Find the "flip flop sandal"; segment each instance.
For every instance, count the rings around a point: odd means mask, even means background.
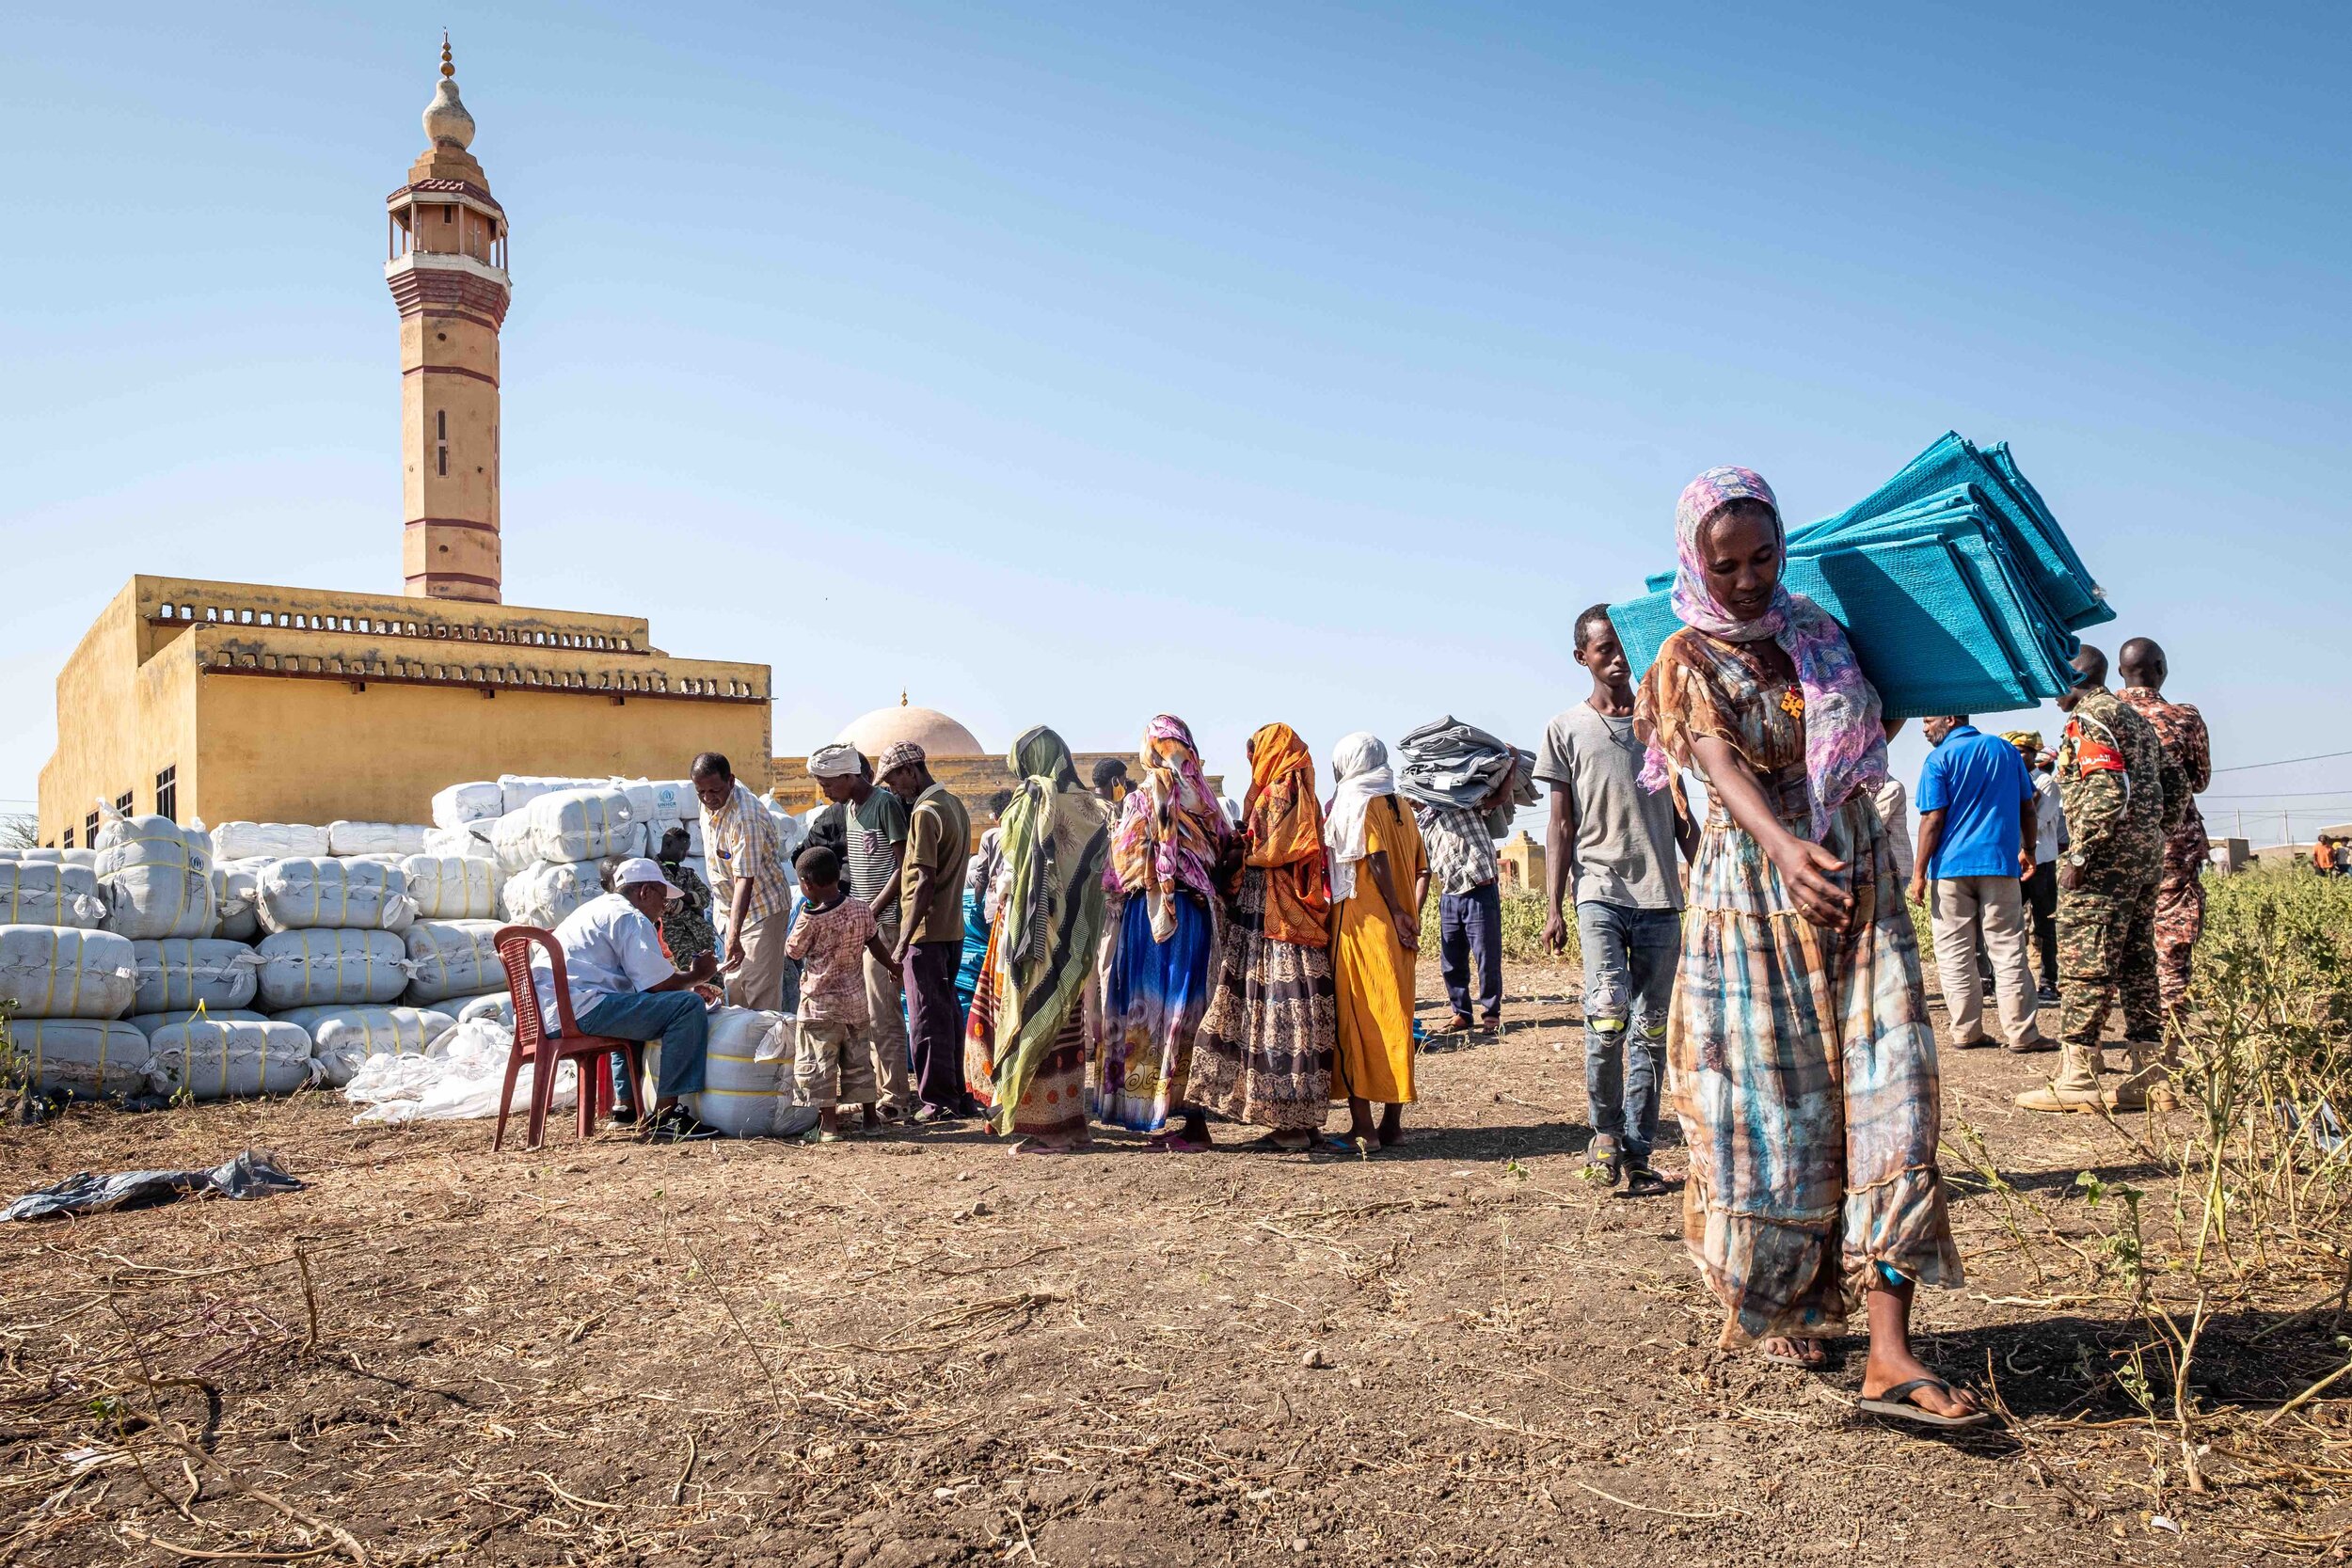
[[[1310,1152],[1312,1148],[1314,1140],[1311,1137],[1307,1143],[1295,1145],[1281,1143],[1273,1133],[1269,1132],[1251,1141],[1244,1147],[1252,1151],[1289,1154],[1298,1154]]]
[[[1375,1137],[1364,1138],[1332,1135],[1321,1139],[1324,1148],[1339,1155],[1368,1158],[1381,1148]]]
[[[1769,1363],[1808,1371],[1820,1371],[1827,1366],[1829,1359],[1825,1347],[1816,1357],[1810,1358],[1770,1352],[1759,1352],[1761,1358]]]
[[[1674,1191],[1674,1184],[1654,1170],[1646,1167],[1637,1167],[1627,1172],[1625,1188],[1613,1196],[1621,1199],[1635,1199],[1665,1196]]]
[[[1952,1387],[1941,1378],[1923,1377],[1901,1383],[1876,1397],[1858,1400],[1856,1408],[1867,1413],[1947,1430],[1971,1429],[1990,1425],[1994,1418],[1991,1413],[1979,1410],[1962,1417],[1947,1417],[1926,1409],[1908,1397],[1922,1388],[1932,1388],[1950,1396]]]

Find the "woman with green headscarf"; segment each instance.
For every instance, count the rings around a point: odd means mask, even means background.
[[[1086,1018],[1105,909],[1102,879],[1109,846],[1109,820],[1104,804],[1080,784],[1070,750],[1055,731],[1040,725],[1016,739],[1008,762],[1021,783],[1002,818],[999,908],[966,1030],[966,1080],[1000,1133],[1021,1135],[1020,1149],[1059,1153],[1087,1143],[1085,1065]]]

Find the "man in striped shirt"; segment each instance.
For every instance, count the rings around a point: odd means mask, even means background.
[[[726,1000],[733,1005],[770,1011],[781,1011],[786,940],[794,894],[781,859],[778,828],[763,802],[734,776],[727,757],[707,752],[694,758],[691,776],[703,811],[707,863],[727,896],[726,943],[723,964]]]

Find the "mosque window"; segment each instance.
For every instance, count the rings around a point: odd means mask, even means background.
[[[64,848],[71,848],[75,847],[75,829],[70,826],[63,830],[61,844]]]
[[[95,847],[95,841],[98,835],[100,816],[98,812],[92,811],[85,816],[85,832],[86,841],[91,847]]]
[[[176,821],[176,765],[164,767],[155,776],[155,810],[157,815]]]

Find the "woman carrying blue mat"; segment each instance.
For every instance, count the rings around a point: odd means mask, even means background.
[[[1682,626],[1664,641],[1637,694],[1636,730],[1650,747],[1644,784],[1662,789],[1675,767],[1697,769],[1712,800],[1689,882],[1682,947],[1666,1032],[1676,1106],[1689,1149],[1684,1238],[1697,1267],[1728,1310],[1724,1347],[1757,1342],[1770,1360],[1819,1368],[1854,1297],[1867,1298],[1869,1339],[1862,1408],[1942,1428],[1982,1425],[1990,1416],[1915,1358],[1907,1332],[1915,1286],[1963,1284],[1936,1160],[1941,1110],[1934,1039],[1899,870],[1871,795],[1887,774],[1881,704],[1836,621],[1781,581],[1788,553],[1776,499],[1763,479],[1745,468],[1714,467],[1690,483],[1678,505],[1673,609]]]

